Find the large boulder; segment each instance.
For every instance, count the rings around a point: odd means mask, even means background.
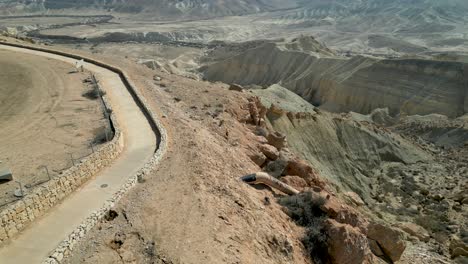
[[[248,98],[248,108],[250,116],[250,120],[252,124],[257,125],[264,125],[262,121],[263,120],[264,122],[267,110],[265,106],[263,105],[258,97],[250,97],[252,98]]]
[[[361,206],[365,204],[361,197],[358,194],[354,192],[345,192],[344,195],[345,199],[346,199],[351,203],[354,205],[359,206]]]
[[[367,220],[360,215],[355,209],[345,204],[340,200],[334,196],[326,195],[326,191],[322,191],[320,195],[325,196],[325,203],[320,207],[323,212],[327,214],[328,217],[337,221],[337,222],[350,225],[359,229],[363,232],[366,232],[366,228],[368,224]],[[326,197],[330,197],[327,199]]]
[[[286,168],[288,163],[287,161],[280,158],[276,160],[268,162],[266,166],[264,167],[264,171],[276,178],[278,178],[282,175]]]
[[[279,155],[279,151],[274,146],[267,144],[263,144],[262,146],[261,144],[259,148],[262,153],[269,158],[269,159],[274,160],[278,159]]]
[[[268,173],[272,176],[277,178],[283,175],[285,175],[284,173],[288,165],[290,160],[295,158],[295,155],[292,153],[286,148],[284,149],[283,149],[279,152],[279,156],[276,160],[268,162],[269,163],[265,166],[264,171]]]
[[[342,264],[351,264],[376,263],[375,258],[370,249],[366,236],[360,232],[360,230],[349,225],[339,223],[336,221],[328,218],[325,225],[327,230],[328,240],[328,252],[331,262],[331,263]]]
[[[468,244],[466,244],[463,240],[456,236],[454,236],[451,238],[450,245],[450,250],[451,256],[452,258],[463,257],[468,257]]]
[[[8,181],[12,181],[13,180],[13,176],[10,170],[8,169],[1,169],[0,167],[0,183]]]
[[[245,89],[240,85],[236,84],[232,84],[229,86],[229,90],[241,92]]]
[[[250,152],[252,153],[248,153],[249,158],[257,165],[260,167],[262,167],[265,163],[267,159],[267,158],[263,153],[259,152]]]
[[[420,241],[427,242],[430,240],[430,235],[427,230],[426,230],[422,227],[418,225],[413,223],[406,222],[404,223],[399,224],[399,228],[401,229],[410,235],[419,239]]]
[[[297,176],[285,176],[280,178],[281,181],[301,191],[307,188],[308,186],[307,182],[303,179]]]
[[[290,159],[287,166],[285,171],[287,175],[295,175],[300,177],[306,180],[310,185],[322,187],[325,185],[318,175],[318,174],[306,161],[296,158],[294,159]]]
[[[401,257],[406,247],[403,234],[400,230],[375,222],[371,222],[368,226],[368,230],[367,237],[377,242],[381,249],[390,260],[394,262],[398,261]]]
[[[267,138],[269,144],[275,147],[279,150],[286,146],[286,136],[278,132],[273,132],[268,135]]]

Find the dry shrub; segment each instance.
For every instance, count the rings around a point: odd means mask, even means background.
[[[314,263],[320,264],[329,262],[328,251],[328,238],[325,227],[325,222],[328,218],[324,212],[320,208],[327,201],[321,196],[312,192],[306,192],[300,194],[281,198],[279,202],[288,209],[288,213],[291,218],[300,225],[306,227],[306,233],[302,240],[303,243]]]

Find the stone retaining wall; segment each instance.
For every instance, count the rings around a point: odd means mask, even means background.
[[[157,116],[150,109],[145,99],[141,94],[125,72],[119,68],[94,59],[67,53],[61,51],[51,50],[43,48],[25,45],[9,43],[0,41],[0,44],[36,50],[55,54],[76,59],[84,59],[86,62],[94,64],[118,73],[127,88],[147,118],[157,137],[157,147],[153,156],[135,175],[131,176],[123,186],[98,210],[94,212],[64,240],[58,245],[56,249],[49,253],[49,257],[42,263],[55,264],[60,263],[63,259],[69,255],[75,245],[102,219],[109,209],[113,207],[128,190],[135,186],[139,178],[151,172],[160,161],[165,153],[167,148],[167,142],[168,138],[166,130]]]
[[[45,183],[34,188],[22,199],[4,208],[0,213],[0,244],[11,238],[17,233],[23,229],[35,219],[45,214],[46,212],[79,187],[103,168],[112,162],[121,152],[124,146],[124,139],[112,112],[110,116],[112,125],[114,129],[114,137],[110,142],[98,148],[90,155],[81,160],[74,166],[64,171],[60,176],[56,177]],[[107,99],[103,96],[103,101],[106,108],[110,109]]]

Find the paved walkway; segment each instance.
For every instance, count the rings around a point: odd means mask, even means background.
[[[85,68],[93,72],[100,81],[102,88],[105,90],[123,133],[125,145],[125,149],[115,162],[96,176],[41,218],[32,223],[28,228],[20,233],[17,238],[0,248],[0,264],[28,264],[41,263],[56,246],[63,240],[93,212],[103,206],[104,202],[115,192],[150,159],[156,148],[156,137],[147,120],[116,73],[92,64],[85,63]],[[70,69],[74,68],[75,60],[65,57],[38,51],[0,45],[0,49],[10,50],[14,52],[21,52],[37,56],[42,56],[70,63]],[[107,188],[101,188],[101,184],[108,184]]]

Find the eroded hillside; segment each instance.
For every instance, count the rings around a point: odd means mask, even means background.
[[[267,40],[264,44],[238,53],[228,58],[223,58],[213,63],[209,63],[200,69],[205,79],[247,85],[252,84],[266,86],[278,83],[301,96],[309,102],[324,109],[335,112],[342,112],[353,111],[366,114],[377,108],[388,107],[391,115],[402,114],[424,114],[437,113],[453,117],[463,116],[468,111],[468,100],[466,95],[468,90],[468,69],[464,63],[415,59],[381,59],[373,57],[356,56],[350,58],[331,56],[328,51],[285,49],[281,45]]]
[[[60,1],[47,0],[33,1],[20,1],[2,0],[0,2],[3,12],[10,12],[10,13],[55,11],[59,12],[77,10],[92,12],[93,11],[125,13],[132,14],[143,13],[149,15],[148,19],[153,21],[155,13],[158,15],[158,19],[176,17],[211,17],[223,15],[236,15],[252,13],[263,11],[269,11],[277,9],[296,7],[294,1],[280,1],[276,0],[272,1],[259,0],[239,1],[229,1],[228,5],[224,1],[214,0],[185,0],[181,1],[169,0],[155,1],[149,0],[127,1],[106,1],[88,0],[79,2],[66,0]]]

